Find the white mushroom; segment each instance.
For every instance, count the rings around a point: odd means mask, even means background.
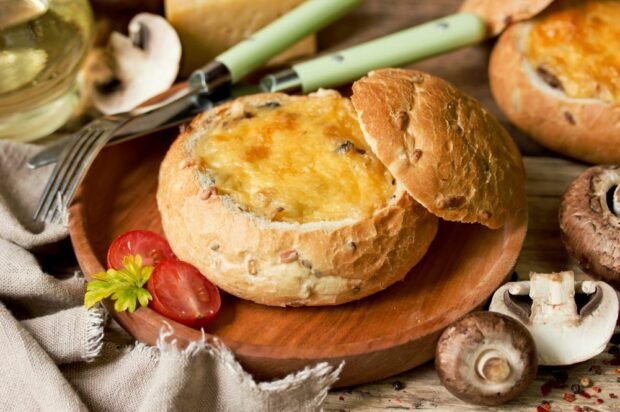
[[[130,110],[152,97],[169,89],[175,81],[178,72],[181,55],[181,45],[178,35],[172,27],[162,16],[146,13],[140,13],[131,20],[128,28],[129,38],[117,32],[111,34],[108,47],[113,61],[115,77],[111,83],[94,92],[93,99],[95,107],[105,114],[111,114],[123,112]]]
[[[616,293],[612,287],[606,283],[598,281],[580,281],[575,284],[573,271],[545,274],[531,272],[529,281],[507,283],[495,292],[489,310],[510,316],[524,324],[535,339],[540,365],[570,365],[593,358],[604,350],[614,331],[618,314],[619,303]],[[575,298],[576,292],[588,301],[579,310]],[[526,299],[528,294],[532,301]]]

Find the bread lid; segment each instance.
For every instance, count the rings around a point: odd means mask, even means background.
[[[445,220],[481,224],[491,228],[502,227],[509,216],[526,208],[525,187],[525,172],[521,156],[511,137],[501,124],[474,99],[442,79],[417,71],[398,69],[382,69],[374,72],[354,83],[352,101],[357,113],[362,130],[369,145],[377,156],[414,199],[432,213]]]
[[[463,12],[469,12],[480,16],[485,22],[487,26],[488,35],[492,37],[497,36],[507,28],[510,24],[525,20],[531,19],[548,7],[555,0],[504,0],[500,1],[494,0],[465,0],[458,11]]]

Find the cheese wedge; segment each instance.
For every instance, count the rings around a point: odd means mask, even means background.
[[[165,0],[165,13],[167,18],[176,30],[181,40],[183,48],[183,55],[181,69],[181,74],[186,75],[210,61],[218,55],[251,35],[258,30],[300,4],[304,0],[195,0],[189,1]],[[281,63],[288,60],[312,54],[316,51],[316,36],[312,35],[304,39],[274,59],[270,63]]]

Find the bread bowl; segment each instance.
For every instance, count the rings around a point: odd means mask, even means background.
[[[573,1],[557,1],[538,17],[532,20],[511,25],[500,37],[492,53],[489,66],[491,88],[496,101],[509,120],[541,144],[555,151],[580,160],[593,163],[609,163],[620,162],[620,55],[617,51],[617,41],[620,36],[620,2],[603,0]]]
[[[359,299],[381,290],[400,280],[423,257],[437,232],[438,215],[446,219],[481,223],[494,228],[501,227],[508,215],[526,207],[523,187],[524,173],[520,155],[506,131],[478,103],[449,84],[424,73],[386,68],[375,72],[354,84],[353,104],[334,91],[321,91],[308,96],[265,94],[242,97],[197,116],[173,144],[161,165],[157,197],[163,228],[176,255],[199,268],[212,282],[231,294],[263,304],[280,306],[333,305]],[[402,93],[387,94],[375,93],[377,86],[402,89]],[[406,168],[421,168],[421,173],[407,174]]]

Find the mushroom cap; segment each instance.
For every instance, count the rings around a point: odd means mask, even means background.
[[[612,285],[616,290],[620,290],[620,165],[610,166],[593,166],[580,175],[568,188],[563,196],[559,211],[559,219],[562,237],[565,246],[569,252],[577,261],[580,267],[587,273]]]
[[[500,1],[494,0],[465,0],[460,8],[460,12],[470,12],[479,15],[486,23],[488,30],[488,35],[492,37],[499,35],[510,24],[521,21],[531,19],[542,11],[554,1],[552,0],[504,0]]]
[[[105,114],[113,114],[129,111],[150,98],[167,90],[171,87],[177,77],[182,51],[180,40],[175,30],[165,18],[154,14],[146,13],[139,13],[129,23],[130,38],[114,31],[110,37],[108,48],[114,63],[114,72],[121,86],[106,94],[96,90],[93,94],[93,100],[96,107]]]
[[[519,322],[502,314],[490,312],[475,312],[470,314],[448,327],[442,334],[437,345],[435,365],[442,384],[454,395],[464,401],[474,404],[492,406],[500,405],[514,398],[524,391],[535,378],[537,370],[537,358],[534,340],[526,328]]]

